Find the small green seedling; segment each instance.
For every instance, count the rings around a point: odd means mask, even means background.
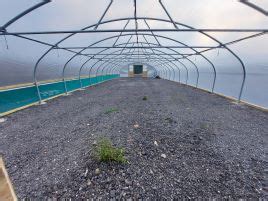
[[[113,112],[118,112],[120,110],[116,108],[111,108],[107,110],[106,109],[105,114],[106,114],[115,113]]]
[[[147,96],[144,96],[142,100],[144,100],[144,101],[148,100]]]
[[[124,149],[122,148],[117,148],[113,146],[111,140],[107,138],[101,138],[97,143],[96,149],[95,153],[98,160],[102,162],[111,162],[113,161],[121,163],[126,163],[127,161],[124,154]]]

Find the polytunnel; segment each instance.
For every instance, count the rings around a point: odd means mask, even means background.
[[[132,198],[136,199],[157,198],[264,198],[268,194],[265,174],[267,143],[268,118],[267,114],[268,102],[267,88],[268,84],[268,2],[263,0],[202,0],[97,0],[30,0],[26,1],[8,0],[0,0],[0,154],[5,160],[7,173],[3,174],[7,180],[11,200],[34,197],[117,199]],[[122,153],[113,158],[108,153],[108,163],[102,160],[103,147],[111,154]],[[100,154],[98,160],[92,156]]]

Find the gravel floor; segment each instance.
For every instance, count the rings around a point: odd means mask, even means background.
[[[5,122],[0,123],[0,150],[6,161],[7,167],[19,198],[42,198],[46,197],[71,198],[161,198],[195,198],[199,197],[212,198],[228,197],[239,198],[267,198],[267,168],[268,114],[246,106],[235,104],[224,98],[189,87],[165,80],[133,78],[133,79],[122,78],[104,83],[84,91],[78,91],[69,96],[61,97],[50,101],[45,105],[32,107],[8,116]],[[125,148],[128,164],[106,164],[98,162],[92,157],[92,149],[95,140],[102,136],[109,137],[115,145]],[[118,112],[106,113],[110,108],[118,109]],[[144,96],[148,96],[148,100],[142,100]],[[100,169],[100,174],[95,170]]]

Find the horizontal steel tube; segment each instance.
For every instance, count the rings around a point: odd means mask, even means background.
[[[124,30],[120,29],[116,29],[96,30],[75,30],[55,31],[50,31],[22,32],[4,32],[0,33],[0,35],[31,35],[50,34],[58,34],[77,33],[100,33],[119,32],[268,32],[268,29],[197,29],[185,28],[183,29],[136,29],[126,29]]]

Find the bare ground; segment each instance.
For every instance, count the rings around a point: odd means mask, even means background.
[[[267,198],[267,172],[268,114],[246,106],[235,104],[224,98],[189,87],[165,80],[141,79],[121,79],[113,80],[85,90],[75,92],[70,96],[61,97],[50,101],[45,105],[32,107],[8,116],[6,121],[0,124],[0,151],[6,161],[8,170],[19,198],[107,198],[195,198],[200,197],[220,198],[224,197],[241,198]],[[92,156],[93,143],[102,136],[109,137],[116,146],[125,147],[128,164],[111,163],[107,164],[96,161]],[[107,113],[112,107],[118,111]],[[96,168],[100,169],[100,175],[95,172]],[[143,101],[144,96],[149,98]]]

